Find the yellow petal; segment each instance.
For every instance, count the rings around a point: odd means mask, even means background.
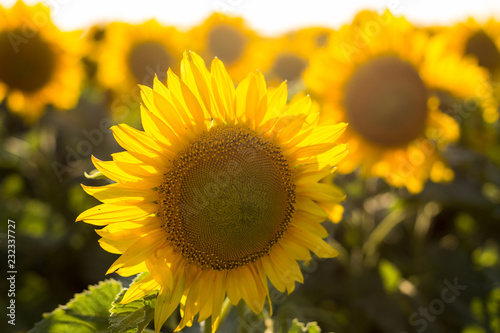
[[[126,240],[121,240],[115,241],[117,240],[104,239],[102,238],[98,240],[100,246],[106,251],[115,254],[122,254],[132,245],[137,241],[137,238]]]
[[[202,58],[193,52],[184,52],[184,59],[181,63],[181,78],[186,84],[198,100],[202,102],[201,105],[208,116],[211,114],[212,99],[211,86],[211,77]]]
[[[284,81],[280,86],[274,89],[269,90],[268,95],[268,104],[267,111],[262,121],[262,122],[266,122],[274,118],[276,120],[282,116],[285,111],[287,98],[287,85]],[[271,124],[271,127],[275,125]]]
[[[150,135],[157,141],[163,143],[163,148],[173,153],[176,150],[171,146],[177,147],[181,146],[185,143],[181,138],[177,136],[176,132],[173,130],[165,123],[148,110],[141,106],[140,110],[141,112],[141,119],[143,127],[146,133]]]
[[[246,111],[248,92],[250,82],[255,74],[251,72],[246,78],[239,83],[236,89],[235,111],[235,117],[238,121],[242,121]]]
[[[195,124],[203,124],[205,117],[205,113],[208,117],[208,113],[204,112],[204,111],[199,101],[190,89],[185,83],[181,81],[180,86],[183,97],[187,107],[190,113],[194,119]]]
[[[142,203],[150,203],[157,200],[156,193],[153,191],[128,187],[122,184],[114,183],[116,184],[110,184],[105,186],[97,187],[82,185],[82,187],[86,193],[93,196],[101,202],[120,205],[121,204],[125,205],[131,203],[135,204]]]
[[[156,281],[160,284],[162,288],[164,288],[169,291],[173,291],[173,276],[172,272],[170,268],[167,264],[166,258],[159,258],[155,255],[149,257],[146,261],[146,265],[149,271]]]
[[[279,244],[276,244],[272,249],[269,255],[262,257],[262,263],[265,271],[271,282],[279,291],[284,292],[286,288],[290,294],[294,289],[296,281],[303,283],[303,277],[297,262],[287,254]]]
[[[152,275],[148,275],[148,276],[138,282],[131,285],[127,290],[121,302],[123,304],[129,303],[133,301],[141,298],[159,289],[160,285],[153,279]]]
[[[339,188],[332,186],[328,184],[315,183],[308,186],[297,186],[296,189],[297,193],[315,201],[335,201],[339,202],[344,201],[345,195]]]
[[[165,170],[165,164],[163,164],[159,155],[158,154],[154,154],[147,156],[135,152],[127,151],[116,153],[111,154],[114,161],[118,163],[124,163],[138,165],[142,165],[140,166],[146,165],[150,167],[162,171],[159,173],[163,174]]]
[[[127,150],[136,152],[145,155],[152,153],[162,156],[168,155],[161,146],[148,135],[144,132],[135,129],[125,124],[121,124],[113,127],[111,129],[115,138],[120,145]]]
[[[295,159],[299,159],[311,157],[314,157],[320,154],[322,154],[332,149],[337,146],[339,146],[335,143],[321,143],[323,144],[310,145],[312,146],[298,147],[295,151],[295,152],[291,154],[291,158]]]
[[[224,301],[226,293],[226,287],[225,289],[227,270],[222,272],[217,272],[215,277],[214,288],[214,295],[213,299],[211,319],[212,319],[212,332],[216,331],[220,323],[220,316],[222,309],[222,305]]]
[[[304,197],[300,196],[302,197],[297,198],[297,201],[295,205],[295,209],[300,210],[302,210],[312,214],[326,218],[328,216],[324,209],[311,199]]]
[[[123,267],[117,270],[116,273],[124,277],[129,277],[147,271],[147,270],[146,266],[144,262],[141,262],[136,265],[125,267]]]
[[[289,107],[286,112],[287,115],[295,115],[304,114],[309,115],[309,114],[311,110],[312,103],[310,98],[308,95],[301,98],[289,106]]]
[[[244,110],[246,118],[250,125],[253,130],[255,127],[255,121],[254,123],[255,116],[259,103],[259,93],[257,83],[256,75],[254,75],[250,78],[245,99],[245,103]]]
[[[148,234],[148,235],[138,240],[123,253],[111,266],[105,274],[108,274],[113,272],[119,268],[124,267],[128,267],[136,265],[145,260],[152,255],[154,249],[160,247],[165,241],[165,234],[163,230],[158,230],[157,232]]]
[[[335,147],[324,153],[317,156],[318,163],[318,167],[320,168],[324,168],[326,166],[335,166],[339,164],[348,154],[347,144],[340,144]]]
[[[280,244],[287,253],[288,253],[296,260],[307,261],[312,259],[309,249],[303,246],[298,242],[294,240],[290,240],[288,234],[285,234],[285,235],[280,242]]]
[[[292,225],[288,228],[287,233],[291,239],[298,241],[300,240],[300,243],[321,258],[331,258],[337,256],[338,252],[332,247],[324,241],[319,237],[305,229]]]
[[[81,213],[76,219],[76,221],[84,221],[91,224],[98,225],[104,225],[112,223],[128,221],[144,218],[154,214],[157,209],[157,205],[152,203],[145,203],[147,204],[125,206],[106,204],[101,204],[91,208]]]
[[[301,129],[304,124],[305,119],[307,115],[301,115],[297,117],[296,117],[292,120],[278,133],[277,138],[279,141],[284,143],[287,142],[293,138]]]
[[[340,137],[347,127],[347,123],[337,123],[339,124],[324,126],[317,126],[309,136],[303,140],[301,144],[305,146],[313,145],[323,143],[332,143],[336,141]]]
[[[319,223],[326,220],[327,216],[320,216],[314,215],[302,210],[297,210],[294,214],[292,221],[292,224],[309,231],[322,238],[327,237],[329,232]]]
[[[165,94],[161,94],[155,90],[152,90],[152,96],[153,100],[156,107],[160,112],[165,120],[165,123],[179,135],[183,135],[186,122],[182,119],[180,113],[183,111],[178,111],[174,103],[167,99]]]
[[[117,164],[113,161],[102,161],[98,159],[92,155],[91,159],[94,165],[103,174],[110,179],[116,182],[136,182],[140,180],[140,177],[135,177],[124,172],[119,168],[115,165]]]

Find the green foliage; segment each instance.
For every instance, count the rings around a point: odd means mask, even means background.
[[[288,329],[288,333],[320,333],[321,331],[320,327],[318,326],[317,322],[310,322],[305,325],[302,323],[296,318],[292,320],[292,324],[289,330]]]
[[[385,290],[391,293],[395,292],[398,288],[401,277],[401,273],[396,266],[389,261],[382,258],[378,266],[380,275],[381,275]]]
[[[119,303],[122,301],[123,297],[128,289],[123,289],[112,304],[110,311],[111,314],[109,322],[110,324],[109,329],[110,333],[128,333],[143,332],[154,317],[154,309],[156,301],[156,294],[149,295],[145,297],[126,304]],[[138,282],[150,273],[143,273],[136,278],[132,284]]]
[[[103,332],[116,333],[128,333],[150,331],[145,328],[150,323],[154,316],[154,307],[156,300],[156,294],[149,295],[141,299],[125,304],[121,303],[128,288],[122,288],[122,284],[118,281],[112,280],[107,280],[93,286],[89,286],[88,291],[78,294],[67,304],[59,307],[50,313],[44,315],[44,319],[35,325],[33,329],[28,332],[32,333],[53,332],[62,333],[66,332],[71,333]],[[150,273],[143,273],[136,278],[132,283],[136,283],[145,277]]]
[[[29,331],[29,333],[45,333],[49,332],[60,333],[83,333],[104,332],[108,332],[108,325],[109,313],[112,303],[122,288],[121,282],[113,280],[107,280],[93,286],[89,286],[88,290],[76,295],[72,300],[65,305],[59,307],[50,313],[44,315],[44,319],[37,323],[34,328]]]

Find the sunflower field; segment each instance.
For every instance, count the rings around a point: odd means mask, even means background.
[[[271,36],[257,32],[241,17],[216,11],[189,29],[151,19],[137,23],[113,20],[74,31],[61,30],[51,19],[51,9],[43,3],[29,5],[20,0],[11,6],[0,5],[0,249],[4,280],[0,298],[5,332],[57,333],[138,332],[388,333],[429,332],[500,333],[500,20],[471,18],[441,26],[420,25],[392,11],[361,10],[337,28],[310,26]]]

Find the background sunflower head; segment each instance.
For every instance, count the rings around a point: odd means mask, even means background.
[[[250,28],[243,18],[231,16],[221,13],[214,13],[199,25],[192,28],[189,32],[189,49],[198,53],[204,60],[208,62],[217,57],[224,62],[228,72],[233,79],[238,82],[245,78],[249,72],[261,68],[266,62],[267,57],[262,51],[262,37],[257,34],[254,30]]]
[[[160,80],[165,81],[167,70],[171,67],[175,70],[175,64],[179,62],[181,53],[185,48],[185,38],[176,28],[165,26],[154,20],[150,20],[143,23],[135,25],[120,22],[111,24],[107,27],[98,61],[98,78],[103,87],[110,89],[116,93],[124,93],[128,92],[139,84],[151,86],[154,78],[157,74]]]
[[[352,24],[344,26],[330,37],[328,46],[314,55],[305,76],[306,84],[312,93],[322,101],[323,105],[321,120],[325,122],[347,121],[350,125],[344,138],[350,145],[351,154],[339,167],[340,172],[350,172],[360,166],[363,176],[377,176],[385,179],[392,185],[398,187],[404,186],[412,192],[420,192],[429,177],[434,181],[450,181],[453,174],[440,157],[440,150],[449,143],[458,140],[458,123],[448,114],[441,96],[446,93],[457,100],[454,106],[463,108],[462,102],[472,103],[474,107],[484,101],[491,102],[491,89],[484,71],[473,63],[446,49],[446,41],[439,37],[430,37],[424,31],[418,30],[402,17],[396,17],[387,11],[380,15],[374,12],[364,11],[355,16]]]
[[[492,89],[494,93],[492,97],[491,92],[482,92],[478,89],[477,93],[479,98],[484,120],[488,123],[495,123],[498,119],[498,113],[497,106],[500,99],[500,42],[499,34],[500,30],[500,23],[496,20],[492,18],[486,22],[481,23],[470,17],[466,22],[462,22],[450,27],[442,27],[435,32],[443,39],[443,44],[447,46],[445,52],[450,50],[462,57],[474,59],[474,62],[488,72],[485,78],[493,87],[483,89]],[[465,82],[462,82],[456,86],[461,87]]]
[[[80,47],[77,34],[60,31],[51,21],[49,8],[40,3],[29,7],[20,0],[8,9],[0,6],[0,67],[0,101],[6,98],[9,109],[24,118],[26,122],[31,123],[38,119],[49,104],[60,110],[68,109],[76,105],[80,92],[80,85],[82,78],[82,70],[80,62]]]
[[[264,40],[262,48],[266,50],[268,61],[261,64],[260,68],[265,74],[268,82],[270,86],[275,86],[286,80],[291,88],[298,91],[303,90],[302,83],[302,74],[308,66],[310,56],[318,49],[326,46],[328,37],[332,30],[327,28],[317,27],[310,27],[293,31],[278,37],[270,37]]]

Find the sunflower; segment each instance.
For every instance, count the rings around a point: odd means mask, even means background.
[[[122,94],[131,94],[138,84],[151,86],[156,73],[160,75],[159,79],[163,81],[167,78],[161,75],[180,61],[180,55],[185,48],[185,39],[183,34],[173,27],[164,26],[153,19],[136,25],[120,22],[113,22],[107,26],[101,43],[101,47],[97,57],[98,68],[97,79],[102,86],[111,90],[117,95]]]
[[[258,34],[248,27],[245,21],[240,17],[233,17],[220,13],[214,13],[201,24],[193,28],[189,33],[189,38],[191,42],[189,48],[201,55],[205,61],[218,57],[224,63],[229,74],[237,82],[242,80],[249,72],[266,66],[267,57],[263,47],[263,40]]]
[[[84,52],[83,50],[84,55],[83,60],[84,63],[88,81],[98,85],[96,81],[97,67],[98,60],[101,53],[101,49],[105,46],[105,38],[106,34],[107,24],[102,23],[98,23],[91,26],[82,32],[82,41]]]
[[[397,18],[387,11],[382,15],[369,11],[363,11],[358,14],[351,25],[344,26],[330,36],[330,43],[311,57],[309,69],[304,74],[305,83],[312,94],[322,102],[321,123],[327,124],[343,121],[351,124],[343,137],[349,144],[350,156],[339,166],[339,172],[348,173],[360,165],[363,176],[384,177],[391,186],[405,187],[412,193],[420,192],[428,178],[436,182],[452,180],[453,174],[440,155],[440,149],[459,138],[459,130],[456,121],[441,110],[442,106],[439,96],[445,93],[465,101],[467,106],[491,98],[491,88],[487,82],[485,71],[477,66],[471,59],[462,59],[458,54],[448,51],[442,38],[431,38],[423,32],[417,30],[403,18]]]
[[[78,36],[74,33],[61,32],[51,21],[49,8],[41,4],[29,6],[18,0],[9,10],[0,6],[0,101],[7,99],[8,108],[22,117],[29,123],[36,121],[42,114],[46,105],[50,104],[59,109],[70,109],[77,103],[83,74],[79,57]]]
[[[269,292],[267,278],[281,292],[293,292],[296,282],[304,282],[296,260],[310,260],[310,250],[320,257],[333,257],[337,252],[321,239],[329,235],[320,223],[344,197],[340,190],[323,181],[347,152],[345,145],[333,143],[346,127],[343,123],[325,126],[317,126],[317,113],[311,112],[311,102],[308,96],[286,106],[287,94],[286,82],[269,92],[262,74],[252,72],[235,88],[222,62],[214,58],[209,72],[201,57],[193,52],[184,54],[181,64],[181,79],[169,69],[166,87],[156,78],[152,89],[141,85],[143,102],[141,114],[144,131],[140,131],[123,124],[111,127],[116,139],[126,151],[113,154],[113,161],[103,161],[93,158],[95,167],[116,183],[100,187],[83,186],[84,190],[103,203],[82,213],[76,220],[105,227],[97,231],[101,237],[100,244],[107,251],[121,255],[108,270],[127,277],[147,270],[151,274],[129,288],[123,302],[130,302],[159,289],[155,311],[155,327],[157,332],[179,304],[182,318],[177,329],[191,324],[197,314],[199,322],[212,317],[212,329],[216,330],[225,296],[235,306],[242,298],[254,313],[261,312]]]
[[[495,93],[498,101],[500,98],[500,67],[500,23],[493,18],[486,22],[481,24],[471,17],[466,22],[460,23],[452,27],[436,29],[438,34],[446,41],[447,49],[465,56],[472,57],[477,60],[478,65],[488,70],[491,80],[496,83]],[[493,123],[498,120],[498,114],[495,102],[490,99],[485,99],[482,104],[484,120],[489,123]]]
[[[310,27],[287,33],[279,38],[271,38],[266,40],[266,45],[261,48],[266,50],[265,54],[269,56],[270,60],[264,63],[268,67],[261,67],[270,85],[279,85],[282,81],[286,80],[289,85],[296,84],[300,81],[304,70],[307,68],[310,55],[319,48],[325,46],[332,30],[327,28],[319,27]]]

